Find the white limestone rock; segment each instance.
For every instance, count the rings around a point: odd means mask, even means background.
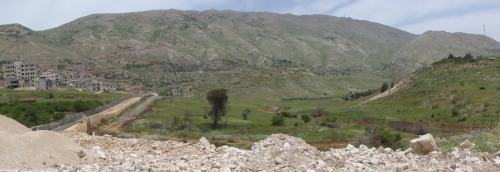
[[[425,155],[433,151],[436,151],[437,149],[437,145],[431,134],[427,134],[425,135],[419,137],[419,138],[411,140],[410,142],[410,146],[414,151],[414,152],[418,154]]]

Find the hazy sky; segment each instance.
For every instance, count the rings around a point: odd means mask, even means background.
[[[0,0],[0,24],[18,23],[35,30],[43,30],[55,27],[87,15],[97,13],[116,13],[166,9],[196,10],[200,11],[210,9],[222,10],[227,9],[238,11],[262,11],[280,13],[290,13],[298,15],[309,14],[323,14],[342,17],[349,17],[362,20],[368,20],[404,30],[416,34],[420,34],[428,30],[442,30],[450,32],[462,32],[478,34],[483,34],[483,25],[486,25],[486,34],[500,42],[500,0]]]

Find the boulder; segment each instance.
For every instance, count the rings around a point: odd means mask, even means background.
[[[198,144],[205,147],[210,147],[210,143],[205,137],[201,137],[203,138],[200,138]]]
[[[436,151],[437,149],[437,145],[431,134],[427,134],[425,135],[419,137],[419,138],[411,140],[410,143],[410,148],[412,148],[413,149],[415,153],[425,155],[433,151]]]

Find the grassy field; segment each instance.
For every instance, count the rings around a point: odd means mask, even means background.
[[[62,91],[51,90],[43,91],[16,91],[9,89],[0,88],[0,102],[18,101],[29,100],[33,100],[37,102],[46,102],[68,100],[98,100],[104,103],[108,103],[120,97],[122,97],[125,95],[122,93],[117,93],[105,92],[101,94],[97,94],[93,92],[85,91],[79,91],[74,89],[70,89]]]
[[[343,103],[340,99],[300,101],[291,101],[287,102],[276,100],[254,99],[242,99],[230,100],[228,112],[224,118],[221,127],[216,130],[210,129],[211,120],[202,118],[210,106],[202,99],[195,98],[189,99],[175,98],[161,100],[156,103],[150,112],[145,114],[145,118],[135,121],[128,129],[132,131],[150,132],[167,133],[181,136],[196,137],[204,136],[213,139],[227,139],[250,140],[255,141],[263,138],[273,133],[285,133],[301,137],[309,141],[314,142],[342,141],[349,140],[352,136],[349,127],[344,127],[335,129],[316,125],[317,120],[313,120],[307,123],[298,118],[286,118],[284,126],[271,126],[271,119],[276,112],[269,110],[267,106],[278,106],[293,114],[303,115],[307,114],[316,107],[325,107],[332,102]],[[174,118],[178,118],[182,123],[186,112],[192,113],[192,117],[185,128],[176,128],[173,124]],[[251,110],[248,120],[243,120],[242,113],[247,108]]]
[[[67,113],[83,112],[95,108],[103,104],[109,103],[117,99],[127,95],[120,93],[102,93],[98,94],[91,92],[73,90],[55,91],[16,91],[2,88],[0,91],[0,114],[8,116],[29,127],[48,123],[62,119]]]
[[[473,63],[464,63],[444,62],[419,71],[409,78],[410,84],[392,95],[367,103],[362,103],[367,97],[351,101],[345,101],[339,97],[317,98],[289,100],[241,97],[236,93],[230,93],[228,114],[223,118],[222,126],[214,131],[210,127],[211,121],[203,117],[210,107],[203,96],[188,98],[171,98],[158,101],[149,112],[140,119],[128,126],[128,131],[155,133],[194,138],[202,137],[234,143],[259,140],[273,133],[283,133],[300,137],[310,143],[317,144],[330,142],[355,143],[364,132],[367,127],[385,127],[393,132],[401,134],[404,143],[420,134],[431,133],[437,137],[449,137],[455,135],[467,134],[471,131],[489,131],[497,127],[500,116],[500,111],[498,107],[500,102],[500,62],[490,62],[484,61]],[[325,111],[323,116],[314,118],[306,124],[299,118],[286,118],[284,126],[271,126],[271,119],[276,113],[285,111],[298,116],[314,114],[319,109]],[[490,137],[492,132],[486,132],[476,135],[478,141],[488,139],[493,140],[493,146],[482,146],[481,150],[492,151],[494,147],[500,146],[494,142],[498,137]],[[247,108],[251,110],[248,120],[243,120],[242,113]],[[279,107],[278,111],[269,110],[274,106]],[[444,146],[457,143],[449,142],[443,142]],[[190,114],[188,118],[184,118],[185,114]]]

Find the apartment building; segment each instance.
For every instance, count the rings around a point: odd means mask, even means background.
[[[13,88],[34,87],[35,85],[35,79],[38,78],[38,73],[39,71],[38,66],[39,65],[32,62],[15,62],[12,64],[6,64],[2,65],[2,70],[4,74],[4,87],[7,88]]]

